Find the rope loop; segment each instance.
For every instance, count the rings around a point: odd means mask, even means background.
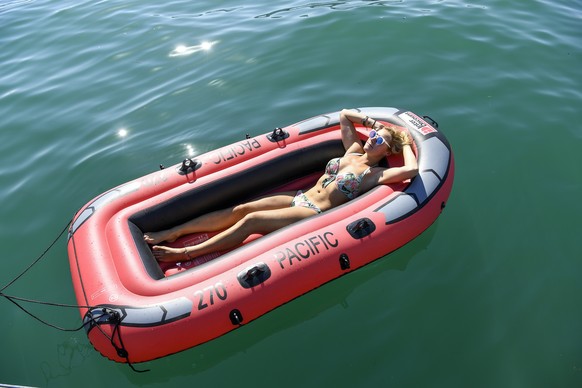
[[[143,370],[139,370],[134,367],[130,361],[128,352],[123,343],[120,327],[123,320],[120,313],[114,309],[108,308],[101,308],[97,306],[89,306],[65,304],[48,302],[8,295],[3,292],[17,281],[43,259],[46,255],[66,232],[71,222],[70,220],[53,242],[47,247],[43,253],[18,275],[0,289],[0,297],[3,297],[15,305],[29,316],[45,325],[58,330],[66,332],[75,332],[85,328],[88,324],[92,327],[97,327],[104,336],[110,340],[111,344],[115,349],[119,357],[124,358],[129,367],[135,372],[140,373],[151,371],[149,369]],[[64,328],[48,322],[34,314],[18,302],[23,302],[63,308],[86,308],[88,311],[80,327],[73,328]],[[96,309],[103,310],[103,314],[110,314],[110,319],[105,323],[114,324],[111,337],[104,330],[100,326],[99,317],[94,317],[90,312]],[[116,344],[115,338],[116,334],[119,345]]]

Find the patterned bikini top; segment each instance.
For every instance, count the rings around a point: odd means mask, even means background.
[[[325,188],[331,183],[335,181],[338,188],[348,199],[353,199],[359,195],[362,178],[370,171],[371,167],[368,167],[365,171],[358,175],[351,172],[346,172],[339,174],[340,159],[339,157],[330,160],[327,164],[325,170],[325,174],[328,175],[322,182],[322,187]]]

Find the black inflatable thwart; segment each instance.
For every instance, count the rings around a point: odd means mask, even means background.
[[[229,316],[230,320],[233,325],[241,325],[243,321],[243,318],[241,312],[237,309],[233,309],[229,314]]]
[[[349,234],[355,239],[360,239],[364,237],[369,235],[376,230],[375,224],[368,218],[363,218],[350,223],[346,228]]]
[[[237,277],[240,283],[243,288],[251,288],[264,282],[271,276],[271,272],[269,267],[264,263],[259,263],[254,266],[250,268],[244,270],[239,273]]]
[[[430,123],[434,128],[438,128],[438,123],[433,119],[429,116],[425,116],[427,115],[421,117]]]
[[[272,142],[278,142],[288,138],[290,136],[289,133],[278,127],[279,128],[275,128],[271,134],[267,135],[267,138]]]
[[[341,254],[339,258],[340,267],[343,271],[344,270],[350,269],[350,262],[349,258],[347,254]]]

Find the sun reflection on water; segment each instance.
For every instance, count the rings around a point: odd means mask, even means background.
[[[211,50],[212,48],[219,41],[203,41],[201,44],[192,46],[180,45],[176,46],[176,48],[170,52],[169,57],[185,56],[190,55],[202,51],[206,52]]]

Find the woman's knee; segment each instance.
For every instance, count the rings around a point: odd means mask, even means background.
[[[255,211],[256,211],[255,207],[250,203],[245,203],[234,206],[232,209],[232,214],[241,219]]]
[[[244,215],[242,219],[241,218],[241,222],[243,225],[250,226],[255,225],[260,223],[260,221],[261,217],[260,212],[250,212]]]
[[[233,207],[233,213],[241,218],[256,212],[267,210],[279,207],[276,201],[272,198],[261,198],[253,201],[240,204]]]
[[[259,211],[255,211],[244,215],[240,221],[240,228],[249,234],[256,233],[262,233],[265,228],[265,219],[263,213]]]

